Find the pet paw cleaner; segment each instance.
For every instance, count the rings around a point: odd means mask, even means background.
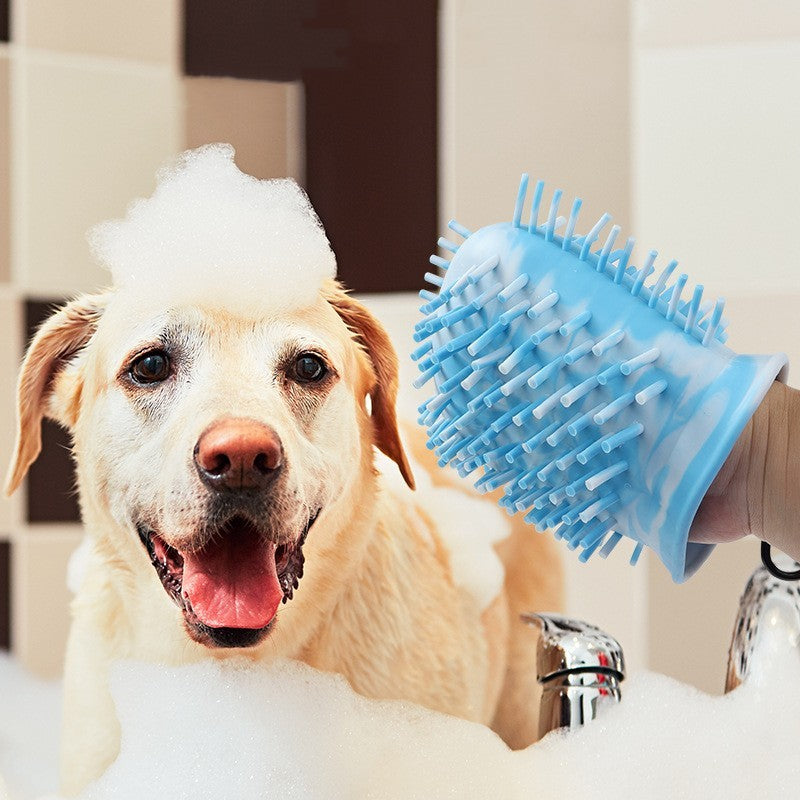
[[[576,198],[566,219],[558,215],[562,191],[556,190],[541,222],[543,182],[535,185],[528,224],[522,221],[529,180],[523,176],[511,222],[487,226],[473,233],[453,220],[449,225],[461,243],[441,238],[439,244],[452,258],[430,257],[438,272],[425,275],[439,292],[422,291],[424,318],[416,324],[414,357],[421,371],[416,386],[433,379],[437,393],[420,407],[421,420],[442,466],[449,464],[462,475],[477,474],[476,487],[484,491],[505,487],[501,503],[510,513],[525,512],[525,519],[541,530],[550,529],[585,561],[596,551],[606,557],[623,537],[635,542],[631,563],[635,564],[645,544],[655,551],[677,582],[687,579],[707,557],[712,546],[687,542],[690,524],[707,489],[776,376],[785,370],[786,356],[737,355],[725,346],[724,300],[704,301],[702,285],[686,290],[687,274],[676,274],[677,261],[671,261],[656,275],[656,252],[650,250],[639,269],[630,262],[635,239],[619,243],[620,230],[605,213],[583,236],[575,233],[581,201]]]

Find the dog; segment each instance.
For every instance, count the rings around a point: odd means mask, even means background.
[[[41,448],[41,418],[55,419],[72,433],[82,514],[91,545],[85,575],[74,601],[65,666],[62,791],[74,796],[105,770],[118,754],[120,731],[108,685],[109,665],[122,658],[176,664],[239,656],[261,663],[284,656],[345,676],[355,691],[372,698],[403,699],[491,726],[513,748],[523,747],[536,739],[538,697],[534,632],[517,621],[521,611],[560,609],[562,588],[559,561],[551,542],[517,520],[509,522],[511,534],[495,547],[506,572],[496,596],[483,608],[453,579],[452,554],[439,533],[446,510],[422,506],[415,498],[412,459],[434,487],[447,487],[468,502],[494,503],[497,498],[471,499],[458,479],[436,468],[419,432],[409,429],[402,439],[396,411],[398,376],[396,352],[380,322],[335,280],[326,278],[313,302],[302,307],[273,309],[256,321],[211,305],[163,306],[157,292],[125,297],[119,288],[76,298],[52,315],[34,336],[23,362],[18,387],[19,435],[7,486],[16,490]],[[394,486],[374,465],[377,449],[409,488]]]

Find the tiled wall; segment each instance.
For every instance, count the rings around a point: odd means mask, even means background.
[[[331,63],[348,66],[340,48],[355,41],[363,58],[380,30],[397,31],[392,47],[413,54],[417,43],[403,45],[404,25],[379,26],[359,16],[360,26],[320,36],[312,19],[297,48],[281,47],[299,33],[287,17],[271,47],[245,47],[258,26],[230,16],[207,30],[221,6],[213,0],[16,0],[10,45],[0,44],[0,363],[8,377],[17,369],[26,317],[31,320],[43,310],[38,303],[103,283],[106,275],[90,262],[82,233],[92,223],[122,211],[132,197],[149,192],[157,165],[184,147],[215,140],[233,141],[241,167],[261,177],[291,174],[307,182],[324,219],[328,203],[353,207],[353,224],[331,216],[332,237],[341,251],[345,277],[361,289],[415,287],[434,229],[437,195],[440,225],[453,215],[470,227],[508,217],[520,171],[582,196],[587,218],[608,210],[645,245],[667,247],[691,273],[728,296],[733,345],[752,352],[786,349],[799,364],[800,286],[792,263],[793,221],[798,212],[800,13],[794,3],[660,0],[440,0],[438,84],[426,85],[423,104],[438,103],[438,129],[417,125],[430,140],[439,135],[432,159],[435,175],[407,182],[406,194],[378,204],[387,169],[402,179],[376,129],[355,125],[326,141],[324,120],[335,120],[336,105],[316,102],[346,89],[342,75],[374,75],[374,86],[354,90],[347,101],[379,119],[382,98],[407,102],[424,81],[411,72],[395,87],[359,62],[353,73],[342,73],[332,88],[314,71]],[[567,556],[568,612],[592,620],[620,636],[632,666],[658,668],[709,690],[721,689],[727,640],[743,580],[758,558],[752,541],[726,547],[687,585],[675,587],[654,558],[632,570],[622,557],[584,567]],[[68,603],[63,579],[66,558],[81,536],[63,502],[61,512],[36,510],[24,497],[0,500],[0,578],[11,565],[13,593],[0,593],[0,646],[9,598],[13,650],[40,674],[57,674],[62,658]],[[9,453],[12,441],[13,398],[9,379],[0,386],[0,452]],[[51,478],[59,468],[43,468],[33,501],[46,491],[68,501],[69,483]],[[380,305],[399,332],[410,325],[411,300]],[[409,222],[406,237],[388,213],[397,206],[413,206],[424,221]],[[407,5],[435,30],[435,2]],[[300,3],[293,7],[335,17],[336,2]],[[242,61],[224,61],[221,44],[238,43]],[[281,3],[245,3],[235,6],[260,13]],[[357,169],[344,156],[344,143],[363,158]],[[340,171],[364,180],[347,183],[345,201]],[[52,435],[49,454],[63,455]],[[374,252],[359,246],[369,236]]]
[[[0,162],[0,359],[8,378],[0,387],[0,448],[6,461],[13,447],[13,382],[26,336],[48,312],[53,301],[107,283],[107,274],[91,261],[84,236],[85,229],[100,220],[123,213],[129,200],[152,190],[154,170],[183,146],[183,86],[179,71],[178,30],[181,9],[178,0],[50,2],[46,0],[19,0],[11,3],[11,43],[0,46]],[[66,435],[53,424],[45,425],[45,448],[26,485],[14,498],[0,500],[0,578],[4,577],[2,559],[10,547],[10,580],[0,581],[0,615],[10,605],[11,646],[22,662],[44,676],[60,672],[67,627],[69,599],[65,583],[66,561],[82,537],[72,482]]]

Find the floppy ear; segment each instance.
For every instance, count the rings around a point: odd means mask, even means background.
[[[325,292],[326,298],[341,317],[369,358],[374,372],[374,383],[368,390],[371,400],[371,414],[375,445],[396,463],[405,481],[410,488],[415,489],[415,481],[400,439],[395,408],[398,386],[398,367],[396,353],[386,331],[374,316],[361,303],[349,296],[339,284],[335,284]]]
[[[53,388],[57,377],[67,363],[91,338],[107,301],[107,295],[87,295],[72,301],[54,313],[40,328],[30,343],[21,368],[17,388],[17,436],[15,450],[6,480],[6,493],[10,495],[17,489],[41,450],[41,420],[46,416],[68,425],[74,424],[69,409],[56,410],[52,402]]]

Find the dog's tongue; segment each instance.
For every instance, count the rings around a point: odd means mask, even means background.
[[[262,541],[257,532],[247,525],[226,532],[220,539],[209,544],[201,551],[184,555],[183,576],[183,593],[190,600],[193,611],[200,621],[211,627],[250,628],[257,629],[266,626],[274,617],[283,596],[277,575],[274,544]]]

